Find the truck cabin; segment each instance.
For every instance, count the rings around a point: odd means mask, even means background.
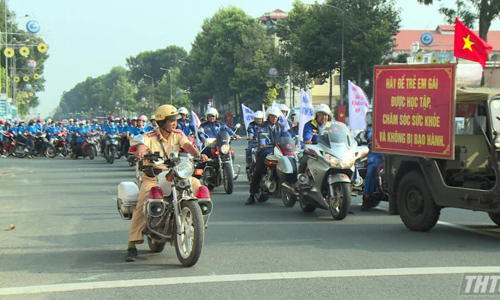
[[[461,88],[456,90],[455,136],[455,156],[454,160],[443,160],[441,164],[444,179],[447,185],[459,187],[489,190],[493,188],[496,183],[499,171],[497,162],[500,162],[500,88],[483,88]]]

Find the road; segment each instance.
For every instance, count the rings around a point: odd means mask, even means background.
[[[120,181],[133,181],[134,172],[123,159],[112,165],[106,164],[103,158],[79,160],[58,157],[29,159],[0,158],[0,299],[163,299],[167,298],[186,299],[335,299],[458,299],[463,275],[476,272],[500,273],[500,231],[484,213],[444,208],[438,225],[428,233],[412,232],[406,229],[398,216],[388,216],[386,202],[373,211],[359,211],[360,198],[353,198],[353,212],[344,221],[334,221],[327,211],[318,210],[312,213],[303,213],[298,206],[286,209],[278,198],[251,206],[244,206],[249,191],[244,173],[237,181],[233,195],[226,195],[221,186],[213,190],[214,211],[210,220],[200,261],[192,268],[181,267],[171,246],[162,253],[150,253],[145,245],[139,245],[139,259],[131,264],[124,261],[127,243],[129,222],[121,219],[115,205],[116,187]],[[244,164],[244,144],[238,140],[235,144],[237,163]],[[4,230],[11,224],[15,224],[15,230]]]

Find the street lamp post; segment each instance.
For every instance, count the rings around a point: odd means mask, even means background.
[[[173,68],[165,69],[167,68],[162,68],[160,67],[161,70],[168,71],[169,77],[170,93],[170,103],[172,106],[172,82],[171,69]]]
[[[281,26],[287,29],[290,33],[290,43],[291,47],[290,58],[289,81],[289,91],[290,103],[289,103],[293,108],[295,105],[294,100],[294,96],[292,90],[292,83],[293,63],[293,46],[292,41],[293,37],[293,33],[289,26],[286,26],[279,23],[273,20],[270,16],[270,14],[265,15],[268,21],[278,26]]]
[[[144,75],[144,76],[150,78],[152,81],[152,105],[154,109],[155,106],[154,90],[154,78],[152,76],[145,74]]]
[[[340,8],[336,6],[329,4],[324,3],[324,5],[338,10],[341,12],[342,19],[342,23],[341,44],[341,58],[340,71],[341,75],[340,78],[340,98],[341,104],[343,104],[344,84],[344,74],[343,70],[344,60],[344,11]],[[331,103],[331,98],[330,101]]]

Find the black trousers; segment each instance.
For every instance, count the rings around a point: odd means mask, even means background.
[[[265,174],[267,169],[265,164],[265,160],[267,155],[263,154],[258,154],[256,158],[256,165],[250,186],[250,194],[254,194],[259,192],[260,183],[263,175]]]
[[[29,136],[28,138],[28,142],[27,144],[29,151],[30,154],[32,155],[36,154],[35,144],[34,140],[35,142],[35,137]]]

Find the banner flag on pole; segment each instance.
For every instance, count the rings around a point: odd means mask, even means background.
[[[249,108],[242,103],[241,105],[245,128],[247,133],[249,124],[254,120],[253,114],[255,113]]]
[[[350,130],[354,133],[366,129],[366,113],[369,108],[369,103],[368,98],[364,91],[360,87],[348,80],[348,88],[349,110],[349,126]],[[340,115],[340,109],[339,112]]]
[[[454,56],[457,57],[473,61],[479,62],[484,68],[485,64],[488,59],[488,55],[492,50],[492,46],[475,34],[460,21],[456,18],[455,28],[454,45]]]
[[[303,129],[306,123],[314,118],[314,109],[308,95],[307,94],[302,88],[301,91],[300,111],[299,126],[299,139],[302,143],[303,139]]]
[[[197,133],[199,128],[201,124],[201,122],[200,120],[194,111],[191,110],[192,120],[194,126],[196,131],[194,134],[196,139],[196,144],[200,150],[202,144]]]

